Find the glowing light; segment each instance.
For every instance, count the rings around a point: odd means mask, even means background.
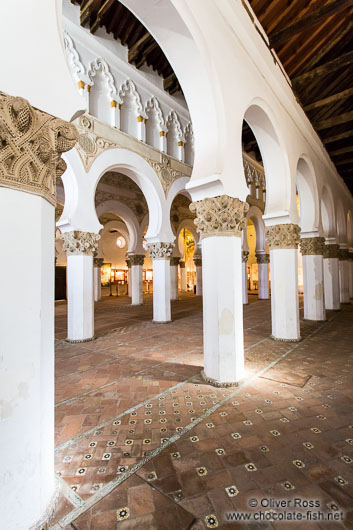
[[[120,236],[117,239],[116,243],[118,247],[122,249],[123,248],[126,246],[126,241],[124,237]]]

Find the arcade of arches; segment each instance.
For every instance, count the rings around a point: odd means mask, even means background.
[[[322,518],[292,523],[295,529],[353,529],[353,396],[352,391],[353,199],[347,184],[338,172],[313,127],[299,105],[287,77],[252,9],[258,3],[168,0],[148,1],[57,0],[55,10],[43,0],[37,0],[31,35],[22,25],[31,52],[42,67],[15,84],[17,73],[10,74],[0,93],[0,191],[3,259],[2,268],[1,355],[0,517],[2,530],[106,530],[119,529],[178,530],[212,528],[285,528],[283,521],[270,515],[256,520],[257,502],[269,514],[261,499],[315,499]],[[37,23],[47,45],[46,50],[33,38]],[[210,27],[218,36],[209,48]],[[234,521],[242,513],[248,514],[247,523]],[[17,68],[26,68],[26,49]]]

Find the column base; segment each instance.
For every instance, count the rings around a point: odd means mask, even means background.
[[[152,320],[152,323],[161,324],[171,323],[172,321],[173,320],[163,321]]]
[[[270,335],[270,338],[275,341],[283,342],[294,343],[300,342],[303,339],[300,337],[296,339],[287,339],[274,337],[273,335]]]
[[[144,304],[142,303],[134,304],[132,303],[129,305],[134,306],[141,306]]]
[[[38,521],[33,525],[28,529],[30,530],[45,530],[49,529],[49,524],[54,514],[59,496],[59,487],[57,486],[47,507],[44,514],[42,516],[39,521]]]
[[[71,339],[67,338],[66,337],[65,342],[72,343],[81,343],[90,342],[96,339],[96,335],[93,336],[93,337],[85,339]]]
[[[317,319],[303,318],[304,321],[315,322],[323,323],[328,321],[328,319]]]
[[[215,387],[222,388],[226,388],[235,386],[239,386],[239,382],[221,382],[206,375],[204,370],[201,371],[201,376],[204,381],[209,384]]]

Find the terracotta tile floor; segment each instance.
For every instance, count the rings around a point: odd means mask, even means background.
[[[244,312],[247,381],[238,387],[218,389],[203,383],[199,376],[202,365],[202,301],[193,295],[184,295],[172,307],[173,322],[162,325],[152,324],[152,298],[146,297],[144,307],[131,307],[127,298],[108,298],[96,304],[96,340],[82,345],[70,345],[63,340],[66,336],[66,304],[56,306],[56,465],[60,494],[51,529],[101,530],[126,529],[176,530],[214,528],[244,528],[353,529],[353,305],[345,305],[342,311],[329,313],[327,323],[301,322],[302,341],[298,343],[276,342],[270,339],[270,303],[251,296]],[[315,512],[313,518],[289,523],[279,519],[285,510],[293,512],[294,498],[318,501],[319,507],[299,507],[294,510],[308,518],[307,511]],[[288,500],[288,508],[261,505],[262,499]],[[230,522],[234,514],[248,513],[251,518],[242,522]],[[248,506],[249,498],[260,504],[257,508]]]

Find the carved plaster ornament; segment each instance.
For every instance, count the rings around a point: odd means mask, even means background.
[[[349,249],[349,261],[353,261],[353,251],[350,251]]]
[[[255,253],[256,258],[257,260],[257,264],[267,264],[270,262],[270,258],[269,254],[263,253]]]
[[[134,254],[132,254],[128,256],[128,258],[130,262],[130,266],[143,266],[145,257],[144,255]]]
[[[56,205],[56,178],[61,176],[66,168],[66,164],[61,157],[62,153],[68,151],[74,147],[78,136],[75,126],[32,107],[27,100],[19,97],[13,97],[0,92],[0,186],[16,189],[41,196],[53,205]]]
[[[196,268],[197,267],[201,267],[202,265],[202,256],[200,255],[194,255],[193,260]]]
[[[102,152],[107,149],[119,147],[116,143],[110,141],[110,140],[99,137],[93,132],[94,127],[93,125],[93,121],[88,115],[81,115],[78,121],[77,128],[80,133],[76,147],[86,172],[88,172],[95,158]]]
[[[268,243],[271,250],[282,249],[297,249],[300,239],[300,232],[301,230],[299,226],[295,224],[280,224],[272,226],[266,228],[266,239]]]
[[[180,257],[174,257],[174,256],[170,258],[170,265],[173,266],[178,266],[178,265],[180,261]]]
[[[169,259],[173,250],[174,245],[173,243],[165,242],[154,242],[152,243],[147,243],[147,247],[149,252],[150,257],[153,259]]]
[[[98,249],[98,241],[101,237],[99,234],[86,232],[76,230],[74,231],[66,232],[62,234],[63,244],[63,250],[69,255],[93,255]]]
[[[349,259],[349,252],[348,248],[339,248],[338,253],[338,257],[340,261],[348,261]]]
[[[94,267],[99,268],[101,268],[102,267],[104,263],[104,259],[102,258],[98,258],[94,257]]]
[[[192,202],[189,207],[191,211],[196,213],[196,218],[194,222],[202,238],[206,237],[219,235],[224,236],[241,236],[242,231],[246,225],[246,214],[249,209],[249,204],[240,200],[226,195],[216,197],[210,198],[206,198],[202,201]]]
[[[323,255],[324,259],[333,258],[338,258],[339,245],[335,244],[325,244],[324,248],[324,252]]]
[[[306,238],[302,238],[300,241],[300,250],[303,256],[304,255],[323,255],[324,251],[325,239],[324,237],[310,237]]]
[[[157,162],[149,158],[146,158],[146,161],[151,165],[158,177],[161,183],[166,197],[174,181],[184,176],[181,172],[171,168],[170,162],[170,158],[165,155],[161,155],[161,161]]]
[[[180,261],[179,263],[179,267],[182,269],[185,269],[185,262],[184,261]]]
[[[242,251],[242,262],[245,263],[248,261],[249,251]]]

